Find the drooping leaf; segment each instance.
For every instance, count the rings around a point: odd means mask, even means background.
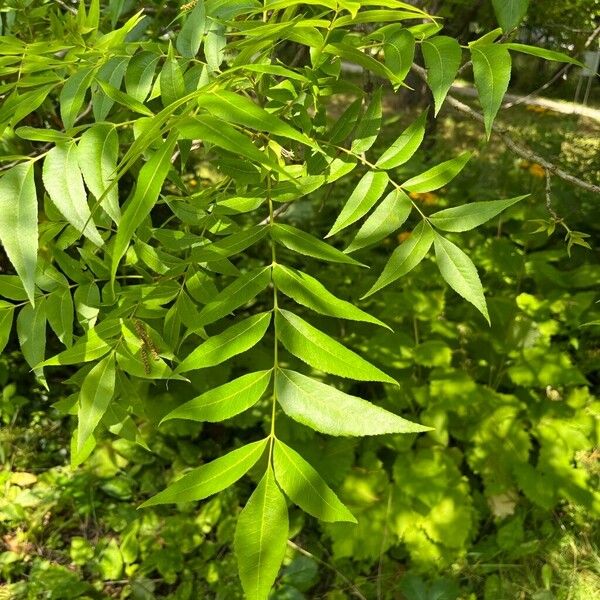
[[[59,96],[60,112],[64,127],[67,130],[73,127],[74,123],[82,108],[85,98],[86,92],[91,83],[94,71],[94,67],[88,67],[80,70],[71,75],[66,81]]]
[[[405,130],[381,156],[374,165],[383,169],[393,169],[407,162],[415,153],[423,141],[427,119],[427,111],[425,111]]]
[[[363,436],[396,433],[416,433],[430,430],[430,428],[409,421],[360,398],[345,393],[333,387],[291,370],[280,369],[276,371],[275,379],[277,400],[286,414],[295,420],[317,431],[334,436]]]
[[[164,181],[171,165],[171,159],[177,138],[176,133],[172,132],[154,153],[148,162],[144,164],[138,176],[134,194],[124,205],[122,216],[117,231],[112,252],[111,277],[114,279],[119,263],[126,251],[136,229],[148,215],[158,198]]]
[[[163,420],[180,419],[214,422],[222,421],[243,412],[258,402],[266,390],[271,380],[271,370],[267,370],[244,375],[225,384],[212,389],[185,403],[170,412]]]
[[[530,55],[550,61],[563,62],[573,64],[583,68],[584,66],[581,62],[564,53],[529,45],[518,43],[505,43],[504,46],[510,50]]]
[[[66,220],[79,232],[85,236],[97,246],[102,246],[104,242],[93,221],[87,198],[79,165],[77,147],[73,142],[61,142],[49,151],[44,161],[42,176],[45,187],[53,203]]]
[[[472,153],[467,151],[455,158],[444,162],[410,179],[402,184],[402,188],[414,193],[422,193],[432,191],[442,187],[454,179],[460,173],[472,156]]]
[[[206,14],[205,3],[199,0],[194,7],[187,15],[182,28],[176,39],[176,48],[184,58],[194,58],[198,53],[206,27]]]
[[[440,230],[451,232],[462,232],[470,230],[488,221],[496,216],[506,209],[527,197],[526,195],[509,199],[483,202],[476,202],[443,210],[433,214],[429,218],[431,223]]]
[[[78,161],[86,185],[97,200],[101,199],[101,205],[114,222],[118,224],[121,216],[118,198],[118,188],[116,184],[110,187],[116,174],[117,163],[119,151],[119,142],[116,129],[111,124],[97,123],[83,133],[78,145]]]
[[[369,171],[363,176],[350,196],[326,237],[332,236],[357,221],[369,211],[372,207],[382,196],[389,182],[389,176],[384,172],[379,172]]]
[[[422,51],[427,71],[427,82],[433,94],[435,106],[435,115],[438,114],[446,97],[448,92],[454,81],[461,63],[462,53],[459,43],[456,39],[446,36],[437,36],[422,41]]]
[[[509,32],[518,27],[525,16],[527,12],[529,4],[529,0],[492,0],[492,2],[496,16],[500,25],[505,32]]]
[[[219,458],[192,470],[162,491],[139,506],[140,509],[160,504],[196,501],[204,499],[225,489],[237,481],[256,463],[263,453],[267,443],[266,439],[239,448]]]
[[[271,229],[271,234],[274,240],[280,243],[287,248],[302,255],[313,257],[324,261],[362,266],[359,262],[346,255],[332,246],[301,230],[291,226],[277,223]]]
[[[46,344],[46,301],[43,297],[38,300],[34,308],[31,304],[25,305],[18,313],[16,325],[17,334],[20,346],[23,356],[28,364],[33,369],[37,379],[45,385],[45,379],[41,363],[44,359]]]
[[[221,333],[211,337],[199,346],[181,362],[176,371],[180,373],[216,365],[221,363],[236,355],[246,351],[258,343],[264,336],[271,320],[271,312],[254,315],[230,327]]]
[[[332,338],[289,311],[279,309],[276,315],[278,336],[283,345],[290,353],[311,366],[322,371],[340,376],[363,381],[378,381],[396,384],[395,380],[367,361]]]
[[[36,265],[37,261],[38,241],[37,197],[35,188],[33,162],[18,164],[6,171],[0,179],[0,241],[5,252],[16,271],[22,283],[30,303],[34,303]]]
[[[311,309],[321,314],[350,320],[368,322],[387,327],[384,323],[360,309],[351,303],[338,298],[326,289],[318,280],[307,274],[292,268],[277,264],[273,271],[273,278],[278,290],[298,303]]]
[[[306,461],[293,449],[279,440],[275,440],[273,455],[273,467],[276,480],[288,497],[304,511],[321,520],[328,522],[345,521],[356,523],[356,519],[312,466]]]
[[[79,397],[78,422],[77,451],[81,451],[87,440],[93,433],[105,413],[114,394],[116,375],[114,354],[111,353],[100,361],[92,368],[83,381]]]
[[[239,573],[245,595],[248,600],[267,600],[268,596],[284,557],[287,545],[288,529],[288,513],[286,501],[275,480],[271,467],[269,467],[239,516],[234,537],[234,546],[238,564]]]
[[[430,225],[425,222],[421,222],[413,231],[410,237],[399,246],[392,254],[383,271],[375,283],[363,297],[364,298],[371,295],[395,281],[409,272],[421,262],[428,252],[433,242],[434,237],[434,233]]]
[[[485,128],[488,140],[491,134],[493,122],[499,110],[510,81],[512,64],[509,50],[505,45],[499,44],[471,45],[471,54],[475,84],[478,90],[480,103],[483,109]]]
[[[350,244],[345,250],[345,252],[352,252],[375,243],[392,233],[401,227],[411,213],[412,207],[412,203],[406,194],[401,189],[395,189],[389,193],[364,223]]]
[[[394,30],[390,35],[386,35],[383,46],[386,65],[398,80],[404,80],[411,68],[414,59],[415,49],[415,38],[409,30],[406,29]]]
[[[361,120],[359,120],[351,146],[352,153],[360,154],[367,151],[374,143],[380,131],[382,115],[381,95],[382,93],[380,87],[373,95],[369,104]]]
[[[270,267],[262,267],[242,275],[231,284],[225,288],[210,302],[204,306],[199,315],[199,321],[198,325],[203,326],[211,323],[231,313],[236,309],[246,304],[253,299],[269,285],[271,278],[271,271]]]
[[[483,315],[489,323],[490,321],[482,285],[476,268],[469,257],[457,246],[445,238],[436,233],[434,243],[437,263],[441,274],[445,281],[460,295],[475,306]]]

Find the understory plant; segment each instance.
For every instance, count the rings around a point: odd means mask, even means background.
[[[105,435],[119,436],[147,448],[147,430],[185,420],[211,424],[238,418],[240,431],[232,447],[221,448],[139,507],[204,500],[249,474],[257,484],[237,518],[234,541],[240,580],[248,599],[267,598],[285,556],[289,534],[288,501],[322,522],[357,522],[356,518],[298,448],[286,443],[286,432],[307,428],[328,436],[404,435],[410,444],[420,433],[444,434],[375,403],[372,390],[399,384],[380,358],[361,355],[352,327],[373,328],[362,337],[391,335],[385,316],[362,309],[387,286],[396,286],[433,251],[441,279],[480,313],[480,327],[488,327],[490,317],[478,271],[455,234],[473,230],[522,202],[525,196],[472,202],[431,212],[417,199],[446,187],[469,165],[470,150],[423,169],[412,168],[432,117],[438,114],[456,77],[471,65],[483,115],[482,136],[489,138],[511,76],[511,54],[517,52],[557,61],[575,62],[565,55],[510,41],[527,2],[494,3],[502,28],[485,34],[465,48],[444,33],[442,21],[401,1],[198,0],[164,14],[160,5],[132,14],[135,2],[80,2],[78,6],[37,1],[5,10],[0,47],[0,124],[7,146],[0,178],[0,237],[11,271],[0,275],[0,343],[5,347],[14,325],[23,355],[43,386],[66,384],[77,389],[59,407],[78,418],[71,442],[71,465],[82,464]],[[411,87],[405,82],[412,71],[424,76],[433,100],[383,152],[373,152],[390,96]],[[398,494],[419,496],[419,464],[434,479],[434,451],[423,452],[416,464],[396,465]],[[402,230],[410,233],[389,256],[381,272],[370,273],[367,252]],[[350,302],[324,286],[324,264],[330,264],[357,290]],[[302,206],[323,215],[318,231],[292,224]],[[243,419],[246,412],[259,415],[264,435],[251,438]],[[457,504],[461,497],[460,475],[449,453],[440,460],[456,480]],[[174,391],[179,405],[161,405],[162,391]],[[408,531],[417,519],[417,509],[402,526]],[[475,466],[482,457],[475,452],[469,459]]]

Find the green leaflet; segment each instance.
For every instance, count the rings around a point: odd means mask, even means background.
[[[110,99],[111,103],[115,102],[133,111],[146,116],[153,117],[154,113],[142,103],[131,96],[121,91],[107,82],[100,81],[98,83],[104,95]]]
[[[280,308],[276,314],[276,326],[279,338],[283,345],[290,353],[311,366],[322,371],[343,377],[364,381],[378,381],[397,384],[395,380],[370,363],[329,336],[320,331],[296,315]]]
[[[275,380],[277,399],[286,414],[295,420],[317,431],[334,436],[357,436],[378,435],[394,433],[415,433],[429,431],[431,428],[411,422],[360,398],[346,394],[335,388],[293,371],[280,368],[276,373]]]
[[[326,237],[334,235],[355,222],[365,215],[382,196],[389,182],[389,176],[384,172],[380,172],[368,171],[361,179],[345,204],[344,207]]]
[[[35,281],[35,276],[37,260],[38,240],[37,196],[35,188],[33,162],[18,164],[6,171],[0,179],[0,241],[5,252],[16,271],[26,291],[29,301],[34,305]]]
[[[207,110],[213,115],[229,123],[234,123],[272,134],[282,136],[302,143],[315,149],[315,142],[283,121],[278,117],[270,113],[245,96],[224,90],[218,91],[199,96],[198,105]]]
[[[311,309],[321,314],[346,319],[373,323],[388,328],[384,323],[353,305],[352,303],[339,299],[330,292],[316,279],[303,272],[277,264],[274,268],[273,273],[274,282],[278,290],[298,303]]]
[[[425,111],[405,130],[381,156],[374,165],[383,169],[393,169],[407,162],[416,152],[423,141],[427,119],[427,111]]]
[[[350,264],[360,266],[365,266],[357,261],[346,255],[342,252],[315,237],[289,225],[275,224],[271,229],[272,238],[287,248],[302,255],[308,256],[330,262]]]
[[[245,595],[248,600],[267,600],[285,554],[289,529],[287,503],[276,482],[270,465],[239,516],[234,537],[234,546],[238,564],[239,573]]]
[[[44,359],[46,343],[46,301],[43,296],[38,301],[35,307],[30,304],[25,305],[18,314],[16,325],[17,334],[21,350],[26,361],[34,371],[36,377],[46,387],[45,379],[41,363]]]
[[[460,46],[457,40],[453,38],[445,36],[436,36],[422,42],[422,51],[427,71],[427,82],[433,94],[435,107],[436,117],[440,110],[448,92],[453,83],[461,63],[462,53]]]
[[[464,152],[457,157],[442,163],[430,169],[425,172],[410,179],[402,184],[402,188],[411,192],[422,193],[432,191],[442,187],[454,179],[460,173],[472,156],[472,152]]]
[[[212,389],[185,403],[173,410],[163,418],[162,422],[174,419],[184,419],[198,421],[218,422],[227,419],[243,412],[258,402],[265,392],[271,380],[271,370],[266,370],[244,375],[225,384]]]
[[[186,502],[202,500],[227,488],[241,478],[260,458],[267,444],[267,438],[239,448],[209,463],[203,465],[189,472],[165,489],[142,504],[138,508],[144,508],[160,504]]]
[[[14,306],[10,303],[0,300],[0,353],[4,350],[9,340],[12,327],[14,312]]]
[[[468,231],[488,221],[496,216],[506,209],[527,197],[526,195],[510,199],[484,202],[476,202],[443,210],[433,214],[429,217],[431,224],[440,229],[450,232],[461,232]]]
[[[221,363],[236,355],[246,351],[258,343],[264,336],[271,320],[271,312],[255,315],[235,324],[219,334],[213,336],[203,343],[184,359],[175,371],[179,373],[216,365]]]
[[[19,277],[15,275],[0,275],[0,296],[13,300],[20,301],[28,300],[28,296]]]
[[[159,76],[161,99],[163,106],[167,107],[183,97],[185,93],[185,84],[182,71],[177,59],[173,56],[172,46],[169,46],[169,52]]]
[[[42,176],[44,185],[53,203],[66,220],[79,232],[85,236],[97,246],[102,246],[104,242],[94,224],[88,204],[82,176],[79,166],[76,145],[72,142],[61,142],[49,151],[44,161]]]
[[[276,481],[290,499],[304,511],[321,520],[328,522],[345,521],[357,523],[355,518],[339,499],[314,468],[307,462],[294,450],[279,440],[275,440],[273,455],[273,465]]]
[[[434,232],[429,224],[423,221],[414,229],[410,237],[399,246],[393,253],[386,265],[382,273],[375,283],[363,297],[365,298],[371,295],[395,281],[406,274],[418,265],[423,259],[428,252],[434,240]]]
[[[375,243],[392,233],[401,227],[411,213],[412,208],[412,204],[409,197],[400,189],[394,189],[385,198],[364,223],[350,244],[343,252],[352,252]]]
[[[60,112],[64,127],[67,130],[73,127],[76,119],[83,105],[87,89],[90,85],[94,71],[94,67],[88,67],[80,70],[76,72],[67,79],[61,91],[59,98]]]
[[[140,102],[144,102],[151,90],[156,67],[160,57],[153,52],[143,51],[134,55],[130,61],[125,76],[125,87],[127,92],[131,97]]]
[[[128,57],[114,57],[104,64],[99,70],[96,76],[96,81],[100,88],[95,90],[92,95],[92,103],[94,119],[98,122],[105,120],[114,104],[114,100],[106,93],[104,85],[115,90],[119,90],[130,58]]]
[[[114,394],[116,373],[114,354],[111,353],[95,365],[86,376],[82,385],[79,397],[78,420],[77,452],[81,451],[87,440],[93,433],[105,413]]]
[[[437,262],[440,272],[445,281],[460,295],[475,306],[483,315],[490,324],[490,321],[482,286],[477,270],[469,257],[453,243],[436,233],[434,242]]]
[[[564,53],[519,43],[505,43],[504,46],[510,50],[530,55],[550,61],[563,62],[573,64],[581,67],[585,67],[581,62]]]
[[[390,35],[386,35],[383,46],[385,60],[385,64],[398,80],[404,80],[411,68],[414,59],[415,49],[415,39],[411,32],[406,29],[401,29],[392,32]]]
[[[500,25],[505,32],[509,32],[518,27],[525,16],[529,5],[529,0],[492,0],[492,2],[496,16]]]
[[[512,64],[509,50],[505,45],[497,44],[489,44],[485,45],[475,45],[470,47],[473,64],[474,79],[479,95],[479,99],[483,110],[485,128],[488,140],[491,134],[493,122],[499,110],[510,81]]]
[[[124,255],[136,229],[150,213],[159,196],[164,181],[171,165],[171,158],[178,135],[172,131],[166,141],[162,143],[149,160],[140,170],[133,196],[125,203],[112,250],[111,277],[114,281],[119,262]]]
[[[78,162],[85,182],[88,188],[97,200],[101,200],[101,206],[117,225],[121,217],[118,197],[118,190],[117,185],[113,183],[116,173],[119,150],[119,141],[116,128],[109,124],[100,123],[92,126],[82,135],[77,148]]]
[[[194,58],[199,50],[206,27],[206,16],[205,3],[200,1],[194,7],[187,15],[182,28],[176,39],[176,48],[184,58]]]
[[[345,141],[354,129],[357,123],[361,111],[362,103],[362,99],[357,99],[348,106],[339,118],[336,119],[329,132],[326,138],[333,144],[339,144]]]
[[[374,143],[380,131],[382,114],[381,96],[382,92],[380,87],[374,94],[362,118],[358,123],[351,146],[351,151],[357,154],[360,154],[368,150]]]
[[[263,267],[244,274],[231,284],[225,288],[210,302],[204,306],[199,315],[199,321],[198,325],[203,326],[213,322],[229,314],[239,307],[244,305],[253,299],[269,285],[271,278],[271,271],[270,267]]]
[[[72,346],[73,336],[74,306],[70,288],[58,288],[46,297],[46,305],[47,319],[52,329],[63,344],[68,347]]]

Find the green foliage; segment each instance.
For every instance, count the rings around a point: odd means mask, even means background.
[[[225,492],[202,507],[235,514],[217,533],[218,544],[235,550],[241,585],[247,598],[267,599],[285,560],[281,581],[299,593],[311,589],[312,575],[293,587],[300,576],[287,558],[288,538],[302,531],[303,513],[288,509],[287,500],[323,522],[336,560],[352,557],[368,566],[400,542],[417,570],[461,561],[476,531],[484,503],[472,493],[463,468],[481,478],[484,494],[502,504],[519,489],[532,505],[549,511],[563,498],[596,514],[599,503],[588,473],[572,464],[576,453],[589,446],[594,432],[591,415],[575,409],[594,406],[584,389],[587,382],[565,351],[544,347],[557,326],[538,314],[552,309],[520,296],[523,315],[497,297],[488,306],[476,263],[485,265],[486,276],[502,280],[503,238],[483,245],[476,229],[525,197],[481,202],[488,190],[474,187],[480,198],[427,215],[418,198],[455,184],[469,170],[470,150],[424,161],[426,109],[386,140],[385,97],[404,85],[419,43],[437,116],[461,67],[462,51],[458,40],[441,34],[435,18],[404,2],[207,2],[178,8],[155,6],[155,15],[130,14],[130,2],[81,2],[75,11],[60,3],[37,2],[30,16],[21,5],[5,9],[0,75],[5,102],[0,115],[7,148],[0,183],[0,236],[13,272],[0,275],[0,346],[9,342],[13,319],[22,354],[44,388],[64,382],[74,390],[56,408],[78,418],[71,440],[71,466],[94,460],[100,478],[128,466],[113,455],[151,453],[171,462],[182,478],[169,477],[162,492],[151,474],[138,490],[125,474],[103,484],[106,495],[141,502],[140,513],[160,504],[195,502]],[[69,553],[76,566],[91,561],[102,580],[119,580],[145,551],[148,568],[173,584],[182,572],[182,548],[141,549],[140,522],[128,515],[119,534],[96,549],[73,536]],[[566,56],[500,40],[494,32],[469,46],[488,138],[511,76],[511,51],[567,62]],[[480,331],[477,322],[444,324],[442,280],[509,336]],[[93,595],[95,591],[64,568],[37,562],[55,598]],[[573,387],[564,411],[527,405],[526,398],[542,387]],[[177,437],[201,431],[216,443],[199,457],[193,443],[171,450],[160,436],[167,430]],[[381,441],[366,438],[359,463],[368,475],[351,472],[352,449],[317,434],[355,437],[384,436]],[[3,520],[19,523],[28,504],[16,495],[2,504]],[[413,231],[382,265],[386,238],[408,223]],[[412,582],[412,596],[452,592],[452,585]],[[461,370],[454,357],[470,344],[484,363]],[[360,87],[343,69],[343,61],[359,67],[378,84]],[[511,2],[511,11],[497,13],[505,31],[520,22],[522,9]],[[239,498],[228,488],[247,475],[258,484]],[[322,206],[323,218],[309,225],[295,214]],[[189,598],[199,586],[183,580],[173,598]],[[375,317],[347,299],[369,295]],[[230,558],[203,579],[225,580]],[[186,542],[197,549],[210,516]],[[569,247],[586,244],[583,233],[569,230]],[[522,259],[519,272],[537,276],[536,264]],[[144,599],[144,586],[141,578],[126,593]],[[447,447],[453,422],[462,450]],[[533,437],[540,448],[536,462],[528,462]],[[447,307],[472,320],[465,303]],[[203,558],[218,564],[216,541]],[[419,322],[427,322],[429,339],[419,339]],[[373,296],[403,277],[403,287]],[[407,343],[406,319],[418,337]],[[347,461],[335,461],[335,448],[343,448]],[[433,245],[439,277],[427,256]],[[495,391],[506,377],[511,394]],[[331,193],[346,185],[341,204]],[[336,235],[346,251],[324,240]],[[347,254],[362,251],[366,265]],[[468,341],[462,327],[478,328]],[[379,449],[393,452],[385,465]],[[439,232],[469,234],[449,239]],[[580,315],[563,319],[571,328]],[[356,275],[367,265],[375,274]],[[216,442],[222,430],[235,432]],[[405,375],[415,365],[416,379]],[[344,112],[336,116],[333,99]]]

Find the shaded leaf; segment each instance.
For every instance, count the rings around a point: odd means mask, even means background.
[[[380,87],[373,95],[369,104],[361,120],[359,120],[351,146],[352,152],[359,154],[364,152],[370,148],[374,143],[380,131],[382,114],[381,96],[382,92]]]

